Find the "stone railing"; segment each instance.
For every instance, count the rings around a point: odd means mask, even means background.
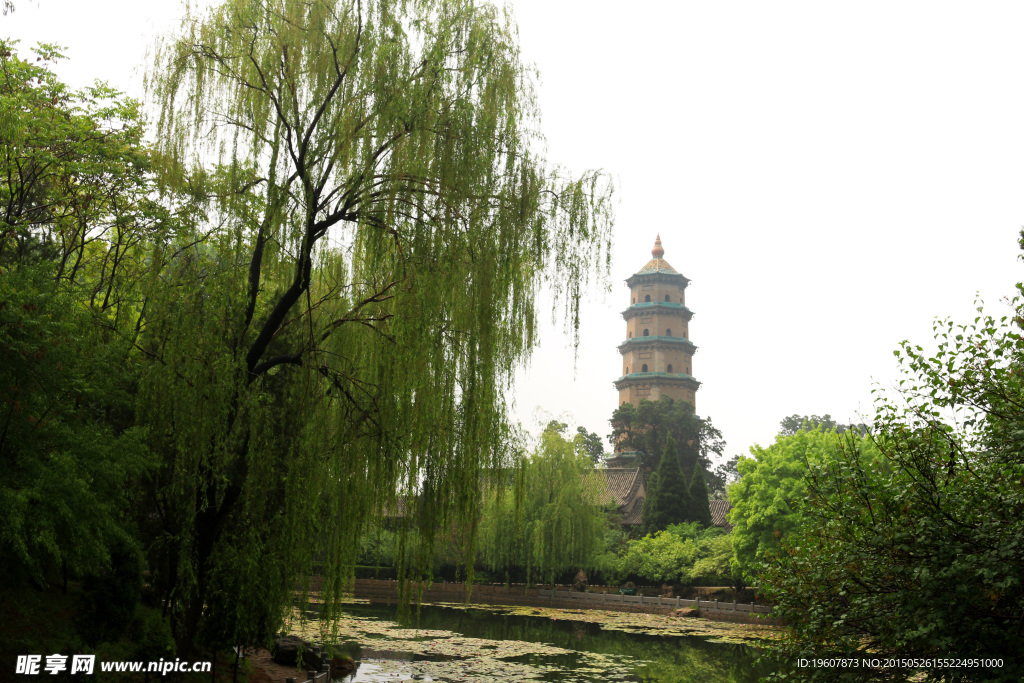
[[[698,595],[694,600],[675,597],[658,597],[639,595],[624,595],[605,593],[560,591],[549,589],[540,589],[537,597],[553,600],[576,602],[597,608],[609,608],[614,609],[616,605],[646,605],[673,608],[690,608],[709,611],[757,614],[769,614],[772,610],[771,606],[752,603],[723,602],[716,600],[701,599]]]
[[[639,595],[620,595],[615,588],[601,587],[596,591],[594,586],[587,592],[529,587],[522,585],[503,586],[481,585],[474,586],[469,601],[473,603],[510,604],[528,606],[551,606],[631,611],[666,612],[680,608],[694,608],[711,617],[719,616],[725,618],[770,617],[772,606],[713,600],[698,596],[694,599],[675,598]],[[396,581],[356,580],[353,589],[354,597],[391,602],[397,599],[398,586]],[[460,602],[465,601],[465,585],[460,583],[435,583],[423,586],[422,597],[423,601]],[[410,595],[416,595],[416,586],[410,588]]]

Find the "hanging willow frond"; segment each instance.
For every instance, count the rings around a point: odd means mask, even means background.
[[[611,186],[600,172],[569,178],[541,158],[532,70],[522,64],[511,17],[492,6],[468,1],[230,0],[163,43],[148,79],[149,94],[159,107],[156,139],[173,168],[206,168],[202,173],[213,228],[194,258],[169,260],[159,291],[152,292],[145,348],[158,349],[166,365],[153,366],[145,381],[143,411],[166,461],[164,488],[185,531],[179,535],[174,572],[179,641],[192,642],[199,632],[234,644],[260,641],[274,628],[296,580],[320,571],[329,615],[352,572],[359,534],[368,518],[397,508],[401,493],[421,532],[443,528],[452,517],[475,521],[484,474],[504,466],[517,446],[508,424],[505,398],[514,370],[535,344],[538,289],[547,283],[563,303],[567,321],[578,330],[578,301],[592,274],[607,275],[611,217]],[[165,181],[187,185],[187,173]]]

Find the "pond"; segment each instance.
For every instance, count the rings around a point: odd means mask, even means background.
[[[368,604],[346,605],[346,617],[330,639],[359,663],[359,668],[344,683],[374,683],[382,681],[519,681],[524,680],[590,682],[605,681],[638,681],[660,683],[693,681],[752,682],[771,671],[755,663],[760,647],[765,647],[776,634],[764,628],[697,619],[635,613],[500,606],[427,605],[401,625],[395,607]],[[313,637],[319,625],[314,621],[291,630]]]

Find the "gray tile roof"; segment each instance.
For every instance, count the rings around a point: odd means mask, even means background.
[[[629,468],[609,467],[594,471],[604,474],[607,490],[606,498],[602,503],[607,504],[614,503],[618,505],[623,514],[622,525],[637,525],[641,523],[642,510],[646,492],[643,479],[638,468]]]
[[[726,516],[731,508],[731,503],[727,500],[710,500],[709,503],[712,520],[712,525],[724,528],[727,532],[732,530],[732,525],[728,523]]]

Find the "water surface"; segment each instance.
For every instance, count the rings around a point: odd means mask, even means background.
[[[359,669],[345,683],[422,680],[431,681],[514,681],[523,680],[592,682],[605,681],[642,681],[646,683],[674,683],[690,681],[752,683],[769,670],[754,664],[759,651],[747,627],[700,620],[681,619],[673,622],[657,615],[502,607],[490,609],[425,605],[407,621],[400,623],[395,606],[355,604],[345,607],[350,617],[343,622],[339,645],[360,663]],[[695,626],[702,635],[686,635]]]

